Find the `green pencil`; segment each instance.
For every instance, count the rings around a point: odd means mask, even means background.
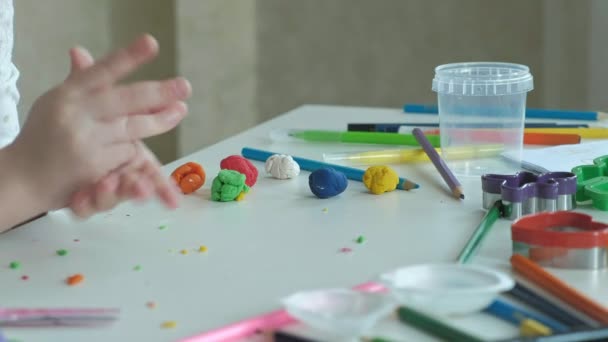
[[[482,241],[493,225],[501,215],[503,210],[503,206],[501,200],[495,202],[491,209],[488,211],[459,255],[457,261],[460,263],[467,263],[478,249],[480,246]]]
[[[426,332],[427,333],[451,342],[483,342],[484,340],[457,329],[423,313],[407,307],[401,307],[397,310],[397,314],[401,322],[406,323]]]
[[[271,131],[270,135],[273,140],[293,140],[293,139],[305,141],[326,142],[356,143],[369,144],[399,145],[408,146],[420,146],[415,137],[411,134],[390,133],[382,132],[337,131],[325,130],[318,130],[278,129]],[[440,139],[439,135],[427,135],[427,137],[433,147],[440,147]]]

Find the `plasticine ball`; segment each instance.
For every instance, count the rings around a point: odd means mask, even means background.
[[[258,175],[258,171],[256,167],[247,159],[241,156],[237,155],[232,155],[225,158],[221,161],[220,166],[221,169],[227,169],[237,171],[245,175],[246,179],[245,183],[250,187],[251,187],[256,183]]]
[[[368,168],[364,174],[363,178],[363,182],[366,187],[374,194],[380,194],[392,191],[396,189],[399,182],[399,177],[397,173],[391,168],[387,166],[373,166]]]
[[[265,164],[265,168],[266,172],[271,174],[274,178],[281,179],[288,179],[296,177],[300,173],[300,169],[299,165],[292,157],[288,155],[278,154],[274,154],[266,160]]]
[[[205,172],[203,168],[200,164],[193,162],[188,162],[176,168],[172,173],[171,177],[176,183],[184,194],[188,194],[195,191],[204,185],[206,176]]]
[[[346,176],[342,173],[337,171],[332,168],[327,167],[316,170],[309,175],[309,185],[313,194],[319,198],[329,198],[337,195],[343,192],[347,188],[348,182]]]
[[[246,176],[243,174],[233,170],[221,170],[213,180],[211,189],[212,193],[211,198],[214,201],[228,202],[229,201],[238,201],[244,198],[244,195],[251,189],[245,184]]]

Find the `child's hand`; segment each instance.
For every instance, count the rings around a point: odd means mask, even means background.
[[[78,190],[70,199],[69,206],[76,216],[83,218],[101,211],[110,210],[122,201],[129,199],[145,200],[155,194],[168,208],[176,208],[178,200],[178,192],[175,184],[162,174],[160,164],[155,155],[139,140],[136,145],[138,155],[121,168],[112,171],[95,184]],[[94,65],[94,59],[86,49],[80,48],[70,49],[71,69],[72,74],[90,67]],[[182,107],[179,102],[172,105],[182,108],[176,108],[187,113],[187,107]],[[152,114],[149,112],[137,114]]]
[[[15,169],[22,170],[24,179],[28,181],[27,190],[37,192],[38,205],[48,209],[61,207],[67,204],[71,194],[82,188],[95,183],[114,170],[125,167],[143,152],[138,140],[168,131],[177,125],[186,114],[185,105],[181,101],[190,97],[191,89],[187,81],[179,78],[162,81],[148,81],[119,86],[117,82],[156,56],[158,49],[156,42],[152,37],[146,35],[137,40],[127,48],[119,50],[107,56],[89,68],[71,73],[65,81],[39,98],[34,105],[20,135],[7,151],[15,162]],[[112,186],[111,177],[108,181]]]

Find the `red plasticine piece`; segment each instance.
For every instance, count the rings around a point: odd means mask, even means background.
[[[245,175],[246,177],[245,184],[250,187],[251,187],[256,183],[258,175],[258,171],[256,167],[247,159],[241,156],[237,155],[232,155],[223,159],[220,164],[221,169],[227,169],[236,171]]]

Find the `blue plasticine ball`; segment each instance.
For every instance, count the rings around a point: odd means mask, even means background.
[[[346,176],[342,173],[331,168],[327,167],[316,170],[309,175],[309,186],[313,194],[319,198],[329,198],[337,195],[343,192],[347,188],[348,182]]]

